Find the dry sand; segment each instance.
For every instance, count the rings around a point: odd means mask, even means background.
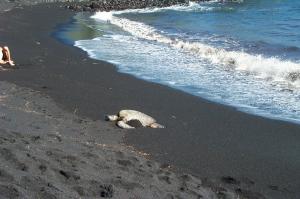
[[[25,198],[117,198],[215,198],[227,195],[231,198],[236,198],[233,193],[221,187],[213,190],[191,175],[174,173],[171,169],[146,158],[147,154],[135,151],[130,147],[119,144],[116,139],[111,139],[112,134],[123,134],[121,130],[117,130],[103,121],[95,121],[77,116],[76,113],[68,113],[60,108],[48,97],[39,92],[24,88],[5,82],[0,82],[0,195],[0,199]]]

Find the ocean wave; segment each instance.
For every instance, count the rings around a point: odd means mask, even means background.
[[[232,69],[249,72],[253,74],[270,80],[271,79],[278,81],[288,81],[295,86],[300,87],[300,63],[287,60],[283,60],[277,57],[266,57],[262,55],[255,55],[240,51],[229,51],[221,48],[217,48],[200,42],[191,42],[169,37],[162,34],[154,28],[145,24],[127,19],[115,16],[116,12],[98,12],[91,18],[99,19],[103,21],[107,21],[121,28],[136,37],[150,41],[153,41],[168,45],[171,47],[183,50],[194,55],[205,59],[213,63],[221,66],[227,69]]]

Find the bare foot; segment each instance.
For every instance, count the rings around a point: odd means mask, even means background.
[[[8,61],[9,65],[11,66],[15,66],[14,62],[11,60],[12,61]]]

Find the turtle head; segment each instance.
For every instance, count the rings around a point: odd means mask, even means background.
[[[119,117],[116,115],[106,115],[105,118],[106,121],[117,121]]]

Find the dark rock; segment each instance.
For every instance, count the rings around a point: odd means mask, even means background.
[[[94,0],[87,2],[83,2],[67,6],[68,9],[71,9],[77,11],[89,11],[93,12],[98,11],[122,10],[129,9],[137,9],[149,7],[165,7],[180,4],[188,4],[190,0],[109,0],[105,1]]]
[[[291,81],[293,82],[299,80],[300,78],[300,73],[298,72],[290,72],[287,76],[286,78]]]
[[[91,12],[92,10],[90,7],[86,6],[84,6],[83,9],[84,12]]]
[[[92,2],[90,6],[91,9],[100,9],[101,7],[102,6],[98,3],[94,2]]]

